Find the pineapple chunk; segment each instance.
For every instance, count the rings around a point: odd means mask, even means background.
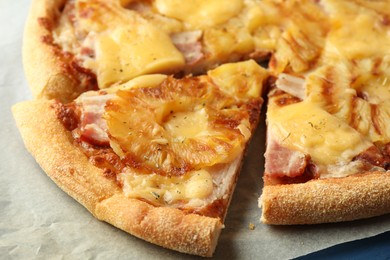
[[[204,108],[197,111],[183,112],[179,112],[171,114],[164,124],[164,128],[171,133],[172,136],[176,136],[179,140],[179,141],[183,141],[187,138],[195,138],[199,136],[205,136],[213,133],[208,130],[209,126],[207,113]]]
[[[116,153],[132,166],[140,168],[163,175],[181,175],[192,170],[197,170],[220,163],[230,162],[240,154],[251,134],[253,127],[250,122],[252,118],[252,109],[258,110],[261,102],[260,94],[262,81],[266,73],[253,62],[243,62],[231,66],[225,65],[229,72],[234,73],[248,66],[247,77],[242,78],[239,84],[230,87],[237,90],[228,90],[228,81],[221,83],[219,88],[208,76],[202,76],[195,78],[186,78],[179,80],[169,77],[156,86],[140,87],[117,90],[117,97],[107,104],[105,116],[107,123],[111,145]],[[244,105],[241,98],[247,98]],[[257,80],[251,81],[252,76]]]
[[[198,100],[174,95],[167,100],[160,100],[160,97],[154,98],[148,95],[148,90],[137,88],[130,91],[118,91],[118,98],[108,106],[106,115],[111,141],[113,148],[120,147],[120,151],[114,150],[119,154],[123,153],[127,156],[135,157],[138,163],[142,163],[145,167],[157,172],[161,171],[170,175],[182,174],[191,169],[197,169],[217,163],[228,161],[242,150],[244,138],[240,131],[223,126],[216,130],[212,120],[218,116],[212,108],[208,109],[210,100]],[[199,118],[202,113],[193,104],[203,107],[197,102],[205,102],[205,108],[207,112],[207,118],[203,118],[203,129],[193,123],[193,129],[189,130],[190,125],[184,122],[186,115]],[[157,87],[155,93],[162,90],[162,96],[171,94]],[[181,119],[172,119],[177,116]],[[142,95],[145,90],[146,95]],[[169,92],[174,91],[170,88]]]
[[[208,72],[208,74],[211,78],[221,89],[225,91],[230,95],[234,96],[241,99],[257,98],[261,96],[262,92],[262,84],[267,76],[266,70],[259,66],[252,60],[247,61],[236,64],[226,64],[219,67],[213,70]]]

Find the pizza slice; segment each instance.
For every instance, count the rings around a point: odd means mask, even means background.
[[[300,72],[311,68],[320,55],[328,25],[325,20],[326,16],[321,7],[316,1],[288,1],[282,5],[275,1],[251,1],[235,0],[226,5],[222,0],[198,1],[184,1],[162,0],[151,1],[53,0],[42,0],[33,2],[25,29],[23,49],[23,56],[26,75],[34,96],[38,98],[58,99],[69,102],[85,91],[101,89],[125,82],[137,76],[156,73],[173,74],[181,76],[189,74],[203,74],[221,64],[251,59],[258,61],[264,61],[272,55],[270,67],[278,73],[285,71]]]
[[[390,149],[389,138],[386,122],[389,122],[388,105],[378,108],[367,108],[366,113],[361,113],[365,102],[352,93],[356,105],[350,115],[360,110],[361,119],[353,118],[361,123],[352,122],[352,126],[345,120],[329,112],[314,101],[312,96],[303,99],[280,90],[286,88],[285,84],[288,80],[289,87],[296,86],[297,82],[303,83],[304,79],[283,75],[276,83],[276,87],[270,93],[267,116],[267,147],[265,155],[264,189],[259,203],[262,208],[262,221],[271,224],[307,224],[346,221],[375,216],[390,212]],[[357,125],[363,126],[366,120],[380,123],[371,127],[380,129],[382,141],[377,141],[362,133]],[[378,111],[377,115],[371,111]]]
[[[105,90],[86,92],[70,103],[44,100],[29,101],[13,106],[13,113],[27,148],[50,178],[62,189],[83,205],[96,217],[149,242],[182,252],[204,256],[211,256],[215,248],[235,185],[246,146],[256,126],[262,102],[262,85],[268,73],[252,60],[240,63],[223,65],[202,76],[179,79],[160,74],[141,76],[116,87]]]
[[[260,201],[263,211],[262,219],[265,223],[278,224],[307,224],[344,221],[375,216],[390,212],[390,129],[388,123],[390,121],[389,84],[378,84],[378,76],[387,78],[389,73],[386,57],[383,65],[375,68],[375,73],[371,70],[358,75],[366,80],[362,85],[352,82],[354,66],[359,66],[357,61],[354,65],[346,62],[320,68],[303,78],[285,74],[280,75],[269,94],[267,117],[267,143],[263,193]]]
[[[267,146],[265,156],[264,190],[259,202],[262,209],[262,221],[271,224],[307,224],[344,221],[381,215],[390,212],[390,81],[390,52],[386,47],[390,41],[388,24],[384,21],[388,3],[384,1],[347,1],[325,0],[322,4],[329,16],[330,29],[325,40],[323,50],[314,69],[298,74],[280,74],[269,92],[267,118]]]

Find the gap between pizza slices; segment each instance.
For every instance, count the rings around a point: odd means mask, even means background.
[[[47,174],[62,189],[82,204],[96,217],[150,242],[182,252],[205,256],[212,256],[234,188],[245,149],[258,122],[263,94],[267,95],[267,133],[263,192],[258,204],[262,207],[262,222],[270,224],[308,224],[345,221],[390,213],[390,48],[390,18],[389,1],[277,1],[233,0],[228,5],[221,0],[195,1],[159,0],[152,1],[42,0],[33,2],[25,30],[23,52],[26,76],[36,100],[14,105],[13,112],[26,146]],[[268,61],[268,69],[258,66]]]

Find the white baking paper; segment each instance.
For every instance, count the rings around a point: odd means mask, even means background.
[[[10,110],[12,105],[18,102],[32,98],[23,74],[21,53],[23,29],[30,2],[26,0],[0,0],[0,138],[0,259],[170,259],[195,258],[147,243],[96,219],[85,209],[56,186],[45,174],[26,150],[16,127]],[[371,236],[390,230],[390,220],[389,215],[370,219],[345,223],[304,226],[284,226],[276,227],[264,225],[259,222],[260,211],[256,203],[262,188],[261,176],[263,168],[264,136],[261,125],[253,139],[242,170],[221,237],[214,258],[233,259],[287,259],[302,255],[344,242]],[[250,224],[256,225],[254,231],[249,228]]]

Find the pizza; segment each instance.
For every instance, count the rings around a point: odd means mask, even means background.
[[[330,12],[330,30],[324,40],[322,54],[316,62],[316,67],[300,74],[280,73],[268,93],[267,128],[267,145],[265,154],[264,189],[259,203],[262,207],[262,222],[274,224],[303,224],[333,222],[356,219],[383,214],[389,212],[390,127],[390,85],[388,81],[390,74],[390,52],[384,47],[390,41],[387,1],[323,1],[322,5]],[[370,39],[376,39],[373,44]],[[349,22],[354,19],[354,24]]]
[[[208,256],[213,252],[222,226],[237,178],[245,148],[257,123],[262,102],[262,85],[268,73],[251,59],[245,62],[223,65],[201,76],[178,79],[162,74],[154,74],[137,77],[121,85],[103,90],[86,92],[70,103],[51,100],[37,100],[15,105],[13,111],[27,148],[50,177],[65,191],[82,204],[96,217],[150,242],[183,252]]]
[[[160,0],[149,1],[133,0],[41,0],[33,3],[25,28],[23,52],[25,73],[35,100],[14,105],[13,113],[27,148],[51,179],[63,190],[83,205],[96,217],[149,242],[189,254],[211,256],[216,246],[234,189],[246,148],[258,123],[263,99],[266,103],[266,144],[265,159],[264,170],[259,168],[259,180],[263,177],[264,185],[259,202],[262,223],[277,225],[310,224],[355,220],[390,213],[390,60],[390,13],[388,1],[287,0],[233,0],[227,4],[222,0],[194,1]]]

